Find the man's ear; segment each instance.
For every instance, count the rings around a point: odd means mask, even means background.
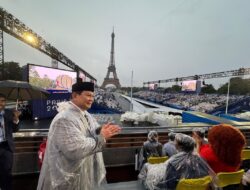
[[[73,92],[72,91],[71,98],[74,99],[76,97],[77,93]]]

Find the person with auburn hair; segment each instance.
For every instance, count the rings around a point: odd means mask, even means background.
[[[215,173],[224,172],[234,172],[238,170],[240,166],[241,162],[241,154],[242,150],[246,143],[246,140],[244,136],[240,130],[230,125],[226,124],[220,124],[214,126],[209,130],[208,135],[208,140],[210,144],[210,145],[200,151],[200,156],[205,159],[210,166],[214,171]]]

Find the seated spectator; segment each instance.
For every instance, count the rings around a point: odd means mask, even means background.
[[[233,172],[238,171],[241,163],[241,154],[242,150],[246,143],[245,137],[244,136],[239,129],[227,124],[220,124],[215,126],[214,126],[209,130],[208,135],[208,140],[210,144],[209,146],[200,150],[200,156],[203,157],[214,171],[215,173],[222,172]]]
[[[178,133],[175,137],[176,147],[179,152],[175,155],[170,158],[166,167],[166,171],[165,176],[163,180],[158,186],[161,188],[170,190],[174,190],[176,187],[180,179],[185,178],[189,179],[192,178],[200,178],[214,173],[209,168],[207,164],[203,159],[199,157],[199,155],[194,152],[195,144],[195,142],[193,138],[187,135]]]
[[[143,146],[141,150],[140,150],[138,162],[139,168],[139,171],[147,161],[147,159],[151,156],[157,157],[162,156],[162,145],[159,141],[158,143],[158,133],[155,131],[150,131],[148,134],[148,139],[147,141],[143,143]]]
[[[168,160],[163,163],[157,164],[151,164],[147,163],[143,165],[143,167],[140,172],[138,176],[138,179],[141,180],[144,185],[146,189],[154,190],[155,189],[159,189],[156,187],[163,179],[165,174],[166,168],[166,166],[168,162]]]
[[[148,134],[148,140],[145,142],[144,143],[142,148],[143,150],[144,163],[148,161],[146,160],[151,156],[157,157],[162,156],[162,145],[159,141],[158,143],[158,133],[155,131],[150,131]]]
[[[205,129],[203,128],[193,128],[192,132],[192,136],[196,143],[196,147],[198,154],[203,148],[207,148],[205,147],[210,145],[208,145],[208,141],[205,137]]]
[[[141,171],[138,177],[143,180],[145,187],[151,190],[160,189],[175,190],[179,180],[183,178],[198,178],[203,177],[209,175],[214,175],[213,171],[209,167],[205,161],[201,158],[200,158],[198,154],[194,152],[195,142],[193,138],[187,135],[183,134],[177,133],[175,137],[176,148],[179,152],[175,155],[173,155],[170,159],[163,163],[151,165],[152,164],[146,164]]]
[[[170,132],[168,135],[169,141],[166,143],[164,145],[162,150],[163,156],[167,156],[170,157],[175,154],[177,153],[176,147],[175,145],[175,141],[174,143],[176,133]]]

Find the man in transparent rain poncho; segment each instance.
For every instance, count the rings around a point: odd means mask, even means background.
[[[78,80],[78,82],[72,86],[72,97],[71,101],[59,104],[58,111],[59,112],[53,120],[50,127],[45,155],[40,175],[37,190],[88,190],[97,189],[105,180],[106,172],[101,151],[107,139],[118,133],[120,131],[120,127],[109,123],[100,127],[91,115],[86,110],[90,108],[94,99],[94,84],[89,82],[82,82]]]
[[[214,172],[210,168],[205,161],[201,158],[199,156],[194,150],[195,146],[195,142],[193,138],[185,134],[177,133],[175,137],[175,141],[178,152],[177,154],[173,155],[170,159],[163,163],[159,164],[146,164],[142,169],[138,177],[142,180],[146,188],[152,190],[158,189],[171,190],[175,190],[179,180],[183,178],[200,178],[209,175],[213,178],[215,176]]]

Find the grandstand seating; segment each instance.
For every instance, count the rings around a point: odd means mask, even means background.
[[[246,97],[246,98],[241,99],[228,105],[228,113],[233,114],[235,114],[243,110],[250,110],[250,97]],[[220,115],[225,113],[225,105],[218,107],[207,113],[215,115]]]
[[[226,95],[216,94],[203,94],[199,95],[195,94],[175,93],[161,93],[154,91],[140,91],[132,95],[138,98],[157,103],[170,107],[183,110],[198,111],[209,113],[215,115],[219,115],[225,113],[226,99]],[[229,101],[228,112],[233,114],[243,110],[250,110],[250,96],[235,95],[231,95]]]

